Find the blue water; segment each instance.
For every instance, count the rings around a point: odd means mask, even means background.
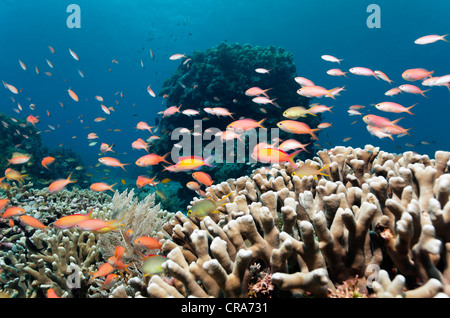
[[[100,142],[113,143],[121,161],[130,164],[129,171],[142,171],[133,164],[143,153],[131,149],[131,143],[138,138],[148,138],[148,132],[134,129],[138,121],[143,120],[153,125],[158,111],[164,110],[163,99],[150,97],[146,90],[148,84],[157,93],[166,78],[170,77],[180,62],[167,59],[174,53],[191,53],[197,50],[205,50],[222,42],[269,46],[280,46],[293,53],[299,76],[307,77],[322,86],[329,88],[345,85],[346,90],[335,101],[328,98],[313,100],[333,107],[333,113],[325,113],[324,120],[333,124],[321,134],[318,144],[326,148],[338,145],[361,147],[368,143],[396,153],[411,150],[433,156],[436,149],[449,150],[450,138],[449,130],[450,94],[446,87],[434,87],[426,94],[428,98],[418,95],[402,94],[392,98],[384,96],[384,92],[393,87],[386,82],[374,78],[348,74],[349,78],[328,76],[326,70],[339,67],[346,71],[355,65],[383,71],[398,85],[406,83],[401,77],[402,72],[411,68],[425,68],[441,75],[450,74],[449,52],[450,44],[442,41],[422,46],[414,44],[414,40],[424,35],[450,33],[449,13],[450,2],[446,0],[438,1],[407,0],[386,1],[342,0],[291,1],[283,0],[170,0],[98,1],[2,0],[0,6],[0,79],[24,90],[15,98],[25,108],[19,115],[12,110],[16,105],[10,100],[11,92],[0,87],[0,111],[17,118],[26,118],[29,114],[40,115],[39,129],[46,130],[48,124],[61,127],[54,131],[42,132],[43,143],[51,147],[57,147],[62,143],[80,153],[88,166],[97,163]],[[411,135],[392,140],[373,137],[368,133],[361,117],[347,115],[348,107],[354,104],[366,105],[363,114],[371,113],[394,119],[405,116],[400,125],[410,129]],[[416,115],[383,113],[369,105],[391,100],[406,106],[418,103],[411,111]],[[66,26],[67,6],[75,2],[81,9],[81,29],[71,29]],[[381,28],[368,28],[366,20],[370,13],[365,11],[370,3],[379,4],[381,11]],[[103,95],[105,105],[114,107],[115,111],[109,116],[103,113],[94,95]],[[90,147],[86,137],[89,132],[96,132],[100,138],[98,146]],[[320,59],[324,53],[344,59],[340,66]],[[79,95],[80,103],[73,102],[67,93],[69,87]],[[81,60],[75,61],[69,54],[69,48],[75,51]],[[37,106],[35,111],[29,110],[27,97]],[[107,117],[107,121],[96,123],[92,120],[97,117]],[[29,69],[24,72],[19,65],[19,58]],[[153,61],[149,55],[150,48],[156,53]],[[54,64],[54,70],[47,65],[46,58]],[[79,77],[78,68],[85,73],[85,78]],[[39,66],[41,74],[37,76],[34,66]],[[49,51],[48,45],[55,49],[55,55]],[[46,71],[52,72],[52,78],[44,75]],[[122,90],[124,98],[114,95]],[[109,127],[121,132],[106,131]],[[348,142],[342,142],[346,137],[352,137]],[[145,65],[144,70],[140,64],[141,58]],[[46,116],[46,109],[51,113],[51,117]],[[119,64],[111,63],[114,58]]]

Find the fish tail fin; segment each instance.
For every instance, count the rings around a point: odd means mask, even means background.
[[[258,127],[262,128],[266,128],[261,125],[266,121],[266,119],[268,118],[264,118],[258,122]]]
[[[399,118],[391,122],[391,125],[396,124],[402,119],[404,119],[404,117],[400,117],[402,118]]]
[[[445,38],[450,34],[446,34],[441,37],[443,41],[448,42],[450,41]]]
[[[209,166],[210,167],[215,168],[215,167],[212,163],[214,160],[215,155],[213,154],[212,153],[209,157],[204,160],[205,165]]]
[[[428,98],[428,96],[424,95],[424,93],[429,91],[432,89],[427,89],[429,90],[422,91],[420,94],[425,97]]]
[[[76,180],[72,180],[70,179],[73,173],[73,171],[71,171],[67,179],[68,182],[71,183],[75,183],[78,181]]]
[[[331,110],[331,108],[335,107],[333,106],[332,106],[328,108],[328,112],[329,110],[332,114],[333,112]]]
[[[388,134],[387,137],[389,138],[393,141],[394,141],[394,137],[393,139],[392,135]]]
[[[343,72],[343,76],[347,78],[349,77],[345,74],[347,74],[349,72]]]
[[[298,169],[298,168],[295,163],[294,160],[294,159],[299,153],[303,151],[303,149],[300,149],[290,154],[288,158],[288,161],[294,169]]]
[[[419,103],[417,103],[411,106],[406,108],[407,109],[407,113],[413,115],[414,115],[411,111],[410,113],[410,109],[411,109]]]
[[[230,192],[230,193],[226,195],[221,199],[218,201],[220,203],[226,199],[228,197],[234,193],[235,192]],[[224,205],[227,203],[224,203],[220,205]],[[218,210],[217,212],[219,212]]]
[[[164,163],[172,164],[165,159],[165,158],[172,152],[169,152],[165,154],[161,157],[161,161],[166,162]]]
[[[121,164],[120,167],[126,172],[125,168],[123,167],[126,165],[131,165],[128,163],[123,163],[125,164]]]
[[[314,133],[314,132],[319,131],[320,131],[320,128],[315,128],[317,129],[311,129],[311,132],[310,133],[313,139],[318,140],[318,138]]]
[[[117,183],[113,183],[115,184],[110,185],[109,189],[107,189],[115,193],[115,190],[111,189],[116,185],[117,185]]]
[[[331,97],[331,98],[336,100],[335,96],[332,94],[331,93],[332,89],[330,90],[328,90],[326,95],[330,97]]]
[[[320,173],[317,173],[323,176],[330,177],[330,174],[323,173],[322,171],[325,169],[329,168],[329,164],[326,165],[322,167],[322,168],[317,171]]]

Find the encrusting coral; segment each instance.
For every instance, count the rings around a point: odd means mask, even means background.
[[[410,151],[399,155],[387,153],[367,144],[366,148],[337,147],[327,151],[319,151],[314,160],[297,161],[297,165],[311,164],[324,167],[330,178],[292,175],[294,168],[287,164],[255,169],[251,175],[229,180],[207,188],[207,194],[215,201],[230,193],[226,206],[219,207],[220,212],[201,218],[186,216],[179,212],[163,228],[172,237],[165,239],[161,250],[168,257],[162,268],[172,279],[168,282],[154,275],[141,293],[153,297],[247,297],[255,294],[252,290],[255,272],[252,268],[259,268],[272,276],[265,281],[275,286],[269,294],[286,297],[301,296],[332,297],[340,293],[340,284],[353,279],[356,294],[372,297],[441,297],[450,295],[450,243],[449,239],[450,211],[449,152],[437,151],[434,159]],[[195,198],[191,205],[201,199]]]

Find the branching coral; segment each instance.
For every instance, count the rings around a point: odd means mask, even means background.
[[[298,166],[305,164],[328,165],[329,179],[291,176],[293,169],[289,164],[257,169],[249,176],[228,180],[207,189],[208,195],[215,201],[232,192],[225,206],[219,208],[221,212],[200,219],[179,213],[163,228],[171,235],[162,248],[168,259],[163,266],[168,274],[178,282],[170,285],[155,277],[148,283],[147,294],[154,297],[221,297],[247,297],[248,283],[253,280],[249,267],[256,262],[271,272],[271,282],[282,292],[295,296],[305,294],[322,297],[332,294],[337,295],[335,285],[359,277],[354,289],[363,294],[373,290],[378,297],[386,295],[378,284],[368,290],[369,282],[382,282],[385,276],[404,275],[404,294],[394,293],[393,296],[436,295],[449,295],[449,244],[447,231],[449,224],[449,153],[437,152],[434,160],[408,151],[401,155],[389,154],[369,145],[363,149],[339,147],[326,151],[320,151],[313,160],[297,161]]]

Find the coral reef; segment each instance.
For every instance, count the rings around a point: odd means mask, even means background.
[[[86,174],[86,170],[83,162],[80,156],[71,149],[63,148],[51,149],[42,145],[41,137],[36,128],[28,124],[22,119],[16,119],[1,113],[0,114],[0,146],[2,150],[0,157],[0,164],[5,165],[15,152],[26,154],[31,157],[29,161],[22,165],[14,165],[13,169],[20,170],[21,174],[26,174],[28,179],[32,179],[35,188],[43,188],[56,179],[66,177],[69,171],[73,172],[73,179],[77,180],[77,187],[82,188],[88,188],[91,179]],[[50,169],[45,169],[41,164],[41,160],[49,155],[56,159]],[[2,184],[1,188],[8,189],[10,185],[6,179]],[[11,182],[12,184],[17,182]]]
[[[198,110],[199,114],[194,117],[179,113],[157,119],[159,139],[152,140],[152,151],[161,155],[171,152],[178,140],[172,133],[177,128],[185,128],[191,131],[191,140],[190,146],[183,147],[183,151],[188,150],[192,153],[186,155],[194,155],[203,157],[203,153],[197,153],[195,149],[202,149],[217,137],[209,138],[200,136],[210,128],[216,128],[222,131],[234,120],[242,117],[251,118],[259,121],[265,118],[263,126],[267,128],[267,140],[257,132],[259,140],[271,143],[271,128],[276,128],[278,122],[284,119],[282,109],[292,106],[308,106],[310,100],[296,93],[299,86],[294,79],[297,75],[293,55],[282,48],[234,44],[222,43],[205,51],[197,51],[188,56],[179,66],[171,77],[165,81],[159,95],[165,97],[167,107],[175,105],[180,107],[179,112],[189,109]],[[230,178],[249,174],[254,167],[247,164],[249,155],[253,150],[246,145],[245,156],[240,163],[236,159],[233,165],[216,163],[214,170],[205,167],[204,171],[212,173],[214,181],[219,182]],[[251,87],[259,87],[263,89],[271,89],[267,93],[271,99],[276,99],[273,104],[263,105],[252,101],[253,96],[248,96],[244,93]],[[169,177],[184,184],[191,180],[188,175],[181,173],[169,173],[162,171],[161,178]],[[225,107],[234,118],[211,115],[204,108]],[[192,195],[190,191],[183,187],[178,192],[178,197],[182,199],[183,207],[187,205]],[[316,117],[310,116],[297,119],[309,124],[314,129],[320,122],[320,113]],[[304,144],[309,144],[310,135],[298,135],[297,139]],[[270,69],[270,74],[260,74],[254,71],[258,68]],[[279,138],[286,139],[293,137],[286,132],[277,130],[280,134]],[[306,158],[307,154],[303,153],[297,158]],[[234,141],[231,147],[236,148],[235,144],[241,141]],[[311,142],[307,148],[309,152],[312,148]],[[194,133],[200,133],[199,137],[194,137]],[[188,137],[182,135],[183,140]]]
[[[258,168],[251,175],[229,180],[207,188],[208,195],[217,200],[232,192],[220,214],[215,213],[200,219],[192,216],[188,217],[179,212],[164,228],[172,237],[165,240],[162,250],[168,257],[163,267],[168,275],[174,279],[169,283],[157,276],[152,277],[144,293],[152,297],[247,297],[255,294],[255,265],[270,275],[264,278],[264,286],[275,286],[269,288],[272,295],[296,297],[310,296],[319,297],[350,295],[376,297],[441,297],[450,295],[449,257],[450,187],[450,152],[438,151],[433,159],[409,151],[399,155],[383,152],[378,148],[368,145],[364,148],[336,147],[327,151],[319,151],[314,160],[297,161],[297,165],[312,164],[322,167],[328,165],[329,180],[321,176],[315,180],[313,176],[292,176],[293,168],[289,164]]]
[[[160,210],[159,204],[155,206],[155,194],[151,194],[139,202],[134,197],[133,190],[115,194],[112,198],[104,193],[75,189],[71,191],[65,190],[50,194],[45,190],[32,189],[30,183],[19,188],[13,187],[8,193],[11,204],[24,208],[27,214],[35,217],[50,228],[45,231],[27,226],[16,220],[13,226],[8,225],[8,221],[0,217],[1,234],[0,239],[0,288],[12,297],[29,298],[44,297],[50,288],[60,297],[71,298],[88,298],[108,297],[111,286],[104,288],[102,280],[89,282],[91,275],[112,255],[117,246],[126,246],[128,251],[127,259],[132,259],[135,263],[133,274],[142,279],[143,275],[139,268],[140,261],[126,243],[122,239],[122,232],[99,233],[79,230],[75,228],[65,229],[55,229],[52,225],[59,217],[80,213],[84,214],[92,209],[92,217],[107,220],[120,216],[124,224],[123,231],[132,230],[135,236],[152,235],[162,230],[162,225],[172,217],[171,213]],[[122,275],[115,283],[120,284],[129,278]]]
[[[100,234],[73,229],[59,230],[52,228],[44,231],[17,224],[9,228],[3,220],[0,254],[0,285],[2,292],[13,297],[43,297],[50,288],[60,297],[114,298],[171,297],[224,297],[279,298],[283,297],[384,298],[450,297],[450,199],[450,152],[437,151],[434,158],[411,152],[400,154],[387,153],[367,144],[364,148],[340,147],[318,152],[314,158],[295,162],[299,166],[306,164],[323,167],[329,177],[308,175],[299,178],[290,164],[256,168],[250,175],[228,180],[208,187],[205,192],[213,201],[224,198],[225,205],[218,207],[220,212],[201,217],[163,211],[156,205],[154,192],[140,201],[132,191],[116,192],[113,198],[99,197],[83,208],[94,207],[93,217],[105,219],[120,218],[124,225],[119,231]],[[165,274],[144,275],[142,254],[131,241],[142,234],[154,237],[162,244],[161,251],[147,251],[164,255],[167,259],[161,264]],[[92,276],[102,264],[109,263],[118,246],[122,248],[127,271],[116,269],[120,275],[109,285],[103,276]],[[35,198],[55,201],[56,193],[46,198],[24,185],[11,197],[17,205],[26,206],[33,216],[40,211]],[[68,199],[57,201],[66,207],[66,213],[77,211],[69,191],[58,194]],[[55,218],[47,215],[48,211],[41,211],[41,219],[51,225]],[[187,209],[204,199],[194,197]],[[79,190],[78,196],[87,195]],[[133,231],[131,239],[126,233]]]

